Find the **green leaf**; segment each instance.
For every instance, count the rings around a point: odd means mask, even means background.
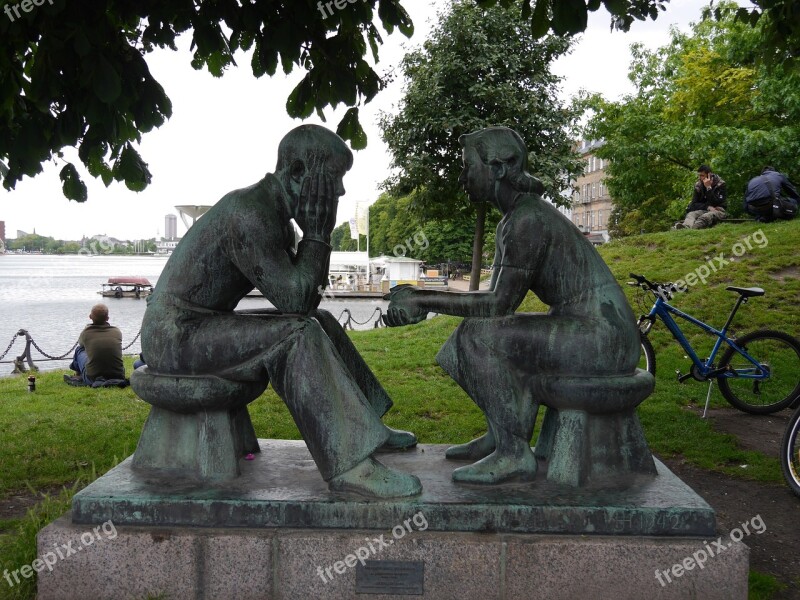
[[[548,8],[550,0],[536,0],[536,4],[531,19],[531,29],[533,37],[537,39],[542,38],[548,31],[550,27],[550,21],[548,17]]]
[[[287,113],[292,117],[304,119],[310,116],[314,110],[314,91],[310,76],[307,74],[290,94],[286,104]]]
[[[96,61],[92,84],[92,88],[96,96],[103,102],[107,104],[114,103],[119,97],[121,93],[121,81],[118,73],[107,59],[101,55],[98,55]]]
[[[553,32],[558,35],[575,34],[585,30],[587,26],[588,18],[587,7],[583,0],[554,0],[552,7],[553,14],[552,23]]]
[[[354,107],[348,110],[343,118],[340,122],[337,128],[337,134],[344,139],[350,141],[351,145],[354,150],[361,150],[367,147],[367,136],[359,121],[359,109]]]
[[[83,202],[87,200],[88,196],[86,185],[81,180],[75,167],[72,163],[67,163],[60,172],[60,179],[63,183],[62,188],[63,193],[66,198],[79,202]]]
[[[152,177],[147,165],[135,149],[127,144],[122,151],[119,158],[116,160],[112,171],[114,179],[118,181],[124,181],[127,187],[133,191],[143,191],[151,181]]]
[[[89,54],[91,50],[91,44],[83,31],[80,30],[75,34],[74,47],[77,55],[83,57]]]

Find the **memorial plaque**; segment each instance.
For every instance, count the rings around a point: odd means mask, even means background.
[[[356,566],[356,594],[365,594],[424,595],[424,561],[390,561],[372,560]]]

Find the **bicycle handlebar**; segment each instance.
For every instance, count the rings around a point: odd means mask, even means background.
[[[671,298],[672,294],[679,291],[687,291],[689,290],[678,288],[673,282],[665,283],[650,282],[644,275],[638,275],[634,273],[630,273],[629,276],[635,280],[634,282],[628,282],[628,285],[636,286],[652,292],[657,295],[667,299]]]

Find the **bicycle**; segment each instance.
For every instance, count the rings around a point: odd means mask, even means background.
[[[781,465],[784,476],[789,486],[796,495],[800,497],[800,407],[798,407],[789,422],[784,434],[781,445]]]
[[[723,396],[735,408],[751,414],[769,414],[800,403],[800,341],[786,333],[770,330],[758,330],[739,337],[729,336],[728,330],[740,306],[751,298],[764,295],[764,290],[757,287],[746,288],[730,286],[725,289],[740,294],[722,329],[717,329],[675,308],[668,302],[679,289],[672,283],[653,283],[643,276],[630,273],[634,281],[628,284],[652,293],[656,300],[648,314],[641,316],[637,322],[640,332],[643,367],[655,376],[656,368],[655,350],[647,337],[657,318],[661,320],[692,361],[690,372],[686,374],[676,371],[678,382],[682,383],[691,378],[710,384],[703,414],[705,419],[715,379]],[[673,315],[685,320],[717,338],[707,359],[701,359],[681,330]],[[715,361],[723,343],[728,344],[717,364]]]

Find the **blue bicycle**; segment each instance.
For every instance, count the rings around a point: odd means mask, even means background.
[[[652,294],[656,300],[648,314],[641,316],[638,321],[641,337],[643,367],[655,375],[656,367],[655,351],[647,336],[657,319],[661,319],[693,363],[688,374],[676,373],[680,384],[691,378],[710,384],[705,407],[707,411],[711,393],[711,385],[715,379],[724,398],[737,409],[754,414],[767,414],[779,411],[791,405],[800,405],[800,342],[792,336],[782,332],[770,330],[759,330],[740,337],[729,336],[728,331],[738,309],[751,298],[764,295],[764,290],[757,287],[746,288],[730,286],[726,289],[739,295],[727,320],[721,329],[717,329],[673,307],[668,302],[679,289],[672,283],[653,283],[641,275],[629,274],[635,281],[628,283]],[[716,338],[713,348],[707,359],[701,359],[681,330],[673,315],[686,320]],[[723,344],[727,345],[717,361]]]

